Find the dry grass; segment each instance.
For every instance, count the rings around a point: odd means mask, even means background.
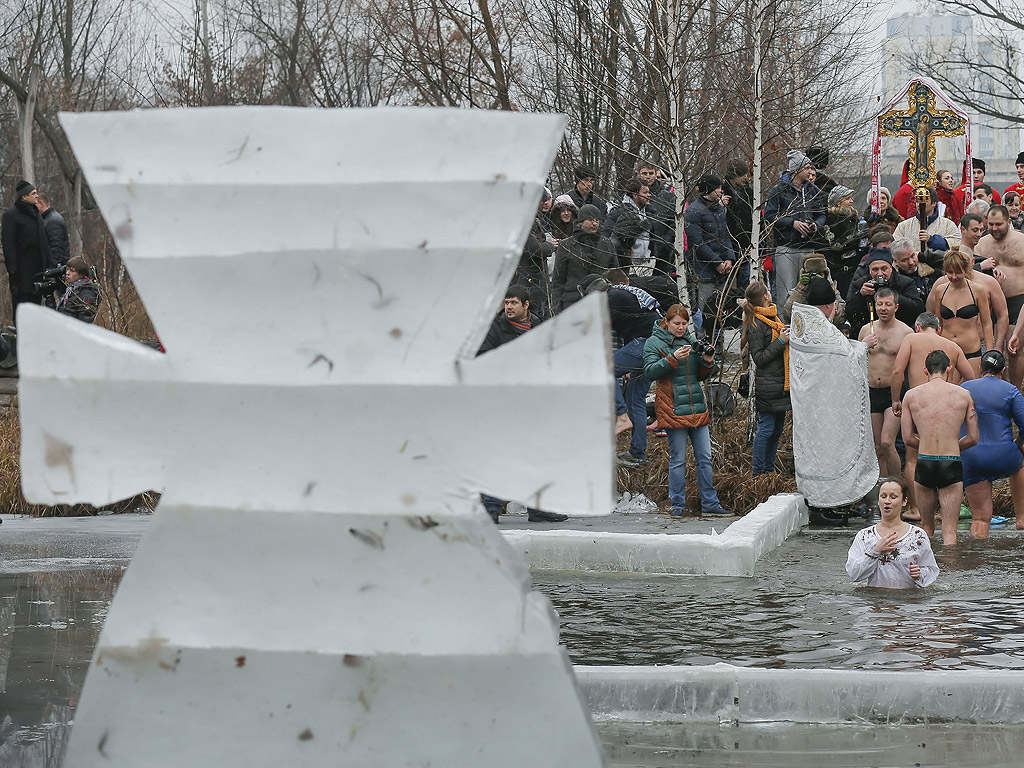
[[[751,448],[747,443],[747,404],[738,398],[736,411],[732,416],[716,422],[711,427],[713,447],[713,481],[723,506],[744,515],[774,493],[796,492],[792,455],[791,424],[789,419],[779,447],[777,466],[783,471],[751,477]],[[635,468],[618,467],[617,474],[619,489],[633,493],[642,493],[656,503],[668,504],[668,465],[669,453],[666,439],[650,435],[648,443],[648,464]],[[687,468],[687,509],[697,515],[700,509],[699,492],[696,481],[694,461],[690,458]],[[626,450],[629,445],[629,432],[620,435],[618,451]]]
[[[48,506],[31,504],[26,501],[21,491],[20,464],[20,427],[17,412],[13,410],[0,414],[0,513],[29,515],[39,517],[76,516],[96,515],[101,509],[115,513],[131,511],[141,508],[153,510],[159,499],[159,493],[149,492],[100,508],[85,504]]]

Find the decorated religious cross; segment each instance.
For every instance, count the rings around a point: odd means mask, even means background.
[[[970,121],[966,113],[951,102],[934,82],[926,78],[915,78],[908,83],[900,93],[889,102],[876,119],[872,156],[873,207],[877,209],[880,189],[880,171],[881,137],[909,137],[908,179],[915,188],[934,186],[935,180],[935,138],[940,137],[965,136],[967,155],[966,168],[970,168]],[[894,106],[906,96],[909,106],[904,110]],[[936,102],[942,102],[948,109],[940,109]]]
[[[607,310],[596,295],[494,352],[474,356],[513,274],[564,124],[562,117],[459,110],[342,110],[219,108],[62,116],[62,123],[168,354],[36,306],[19,308],[23,486],[31,501],[107,503],[152,488],[164,494],[111,607],[81,699],[67,761],[74,766],[293,765],[378,765],[597,766],[599,745],[557,637],[557,623],[545,598],[529,589],[528,574],[478,503],[480,491],[579,516],[612,509],[613,442]]]

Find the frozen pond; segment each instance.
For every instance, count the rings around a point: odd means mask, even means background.
[[[919,593],[895,593],[852,587],[842,570],[853,529],[845,532],[803,533],[761,561],[754,578],[580,576],[571,574],[540,574],[534,581],[560,611],[562,640],[576,664],[707,664],[719,661],[761,667],[873,669],[1016,669],[1024,667],[1024,601],[1019,564],[1024,556],[1024,537],[1014,531],[998,532],[987,542],[970,542],[954,550],[936,550],[942,573],[936,586]],[[133,517],[2,525],[0,534],[0,766],[7,768],[57,768],[66,745],[73,709],[108,606],[147,518]],[[1018,766],[1024,746],[1024,728],[1015,726],[924,725],[899,727],[814,725],[642,725],[606,722],[598,724],[610,766],[865,766]]]

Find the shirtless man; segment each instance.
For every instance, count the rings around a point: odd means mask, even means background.
[[[955,342],[940,335],[941,328],[939,318],[929,311],[919,314],[915,324],[915,334],[904,336],[894,363],[891,382],[892,411],[897,418],[902,416],[901,391],[921,385],[928,380],[924,370],[926,357],[933,351],[939,350],[944,351],[962,380],[974,379],[974,372],[959,346]],[[917,452],[904,438],[906,453],[905,477],[912,478],[917,464]],[[906,516],[907,520],[920,521],[915,486],[910,481],[911,510]]]
[[[898,304],[898,294],[888,288],[881,288],[875,295],[875,309],[877,317],[873,324],[866,324],[861,328],[858,339],[868,346],[868,364],[869,394],[872,429],[881,478],[899,475],[901,470],[899,456],[895,448],[895,439],[899,426],[899,421],[892,411],[891,383],[895,360],[904,337],[914,333],[913,329],[894,317]]]
[[[961,451],[976,444],[979,438],[979,430],[972,397],[966,389],[949,383],[946,379],[952,368],[949,357],[940,349],[927,354],[924,369],[927,379],[925,383],[911,389],[905,397],[902,419],[902,431],[906,445],[918,449],[918,459],[914,477],[914,484],[922,518],[922,528],[930,535],[934,533],[934,515],[937,502],[941,517],[942,542],[944,546],[954,545],[963,493]],[[961,426],[966,426],[964,437],[960,437]]]
[[[978,267],[983,270],[991,270],[999,283],[1006,300],[1009,319],[1015,323],[1024,305],[1024,233],[1011,228],[1008,210],[1003,205],[994,205],[987,214],[989,234],[981,238],[974,250],[983,259]],[[1024,358],[1019,354],[1008,354],[1008,381],[1019,388],[1024,377]],[[1009,327],[1011,335],[1014,329]]]

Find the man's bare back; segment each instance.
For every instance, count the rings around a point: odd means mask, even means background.
[[[894,363],[891,384],[894,414],[899,416],[901,412],[900,396],[905,372],[909,380],[909,387],[913,388],[927,382],[927,376],[924,371],[926,358],[932,351],[940,350],[946,353],[955,372],[965,381],[975,378],[973,370],[956,343],[941,336],[934,329],[927,328],[919,332],[904,337]]]
[[[863,326],[858,339],[868,345],[868,372],[869,386],[875,388],[891,386],[894,363],[904,338],[914,333],[913,329],[901,321],[894,318],[887,323],[875,321],[873,334],[869,323]]]
[[[919,454],[959,456],[961,444],[960,431],[962,425],[968,421],[968,436],[970,432],[970,421],[974,423],[974,436],[972,444],[977,441],[977,424],[972,397],[966,389],[936,378],[912,388],[905,397],[903,405],[905,413],[903,427],[905,437],[910,431],[911,424],[916,429]]]

